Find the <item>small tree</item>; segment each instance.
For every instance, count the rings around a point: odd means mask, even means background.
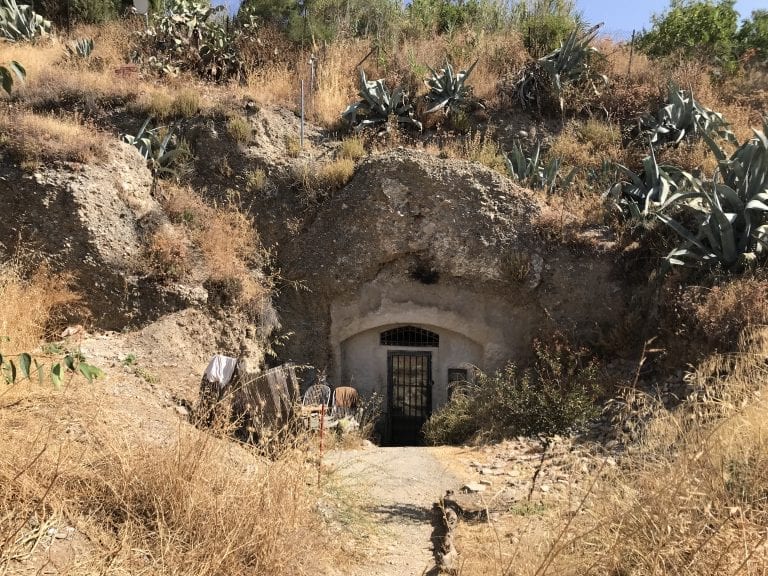
[[[652,17],[652,27],[650,31],[644,31],[638,42],[638,47],[651,57],[663,57],[679,51],[686,54],[694,55],[698,58],[704,57],[711,62],[731,71],[735,66],[734,53],[738,19],[738,14],[734,8],[735,0],[671,0],[670,8],[667,12]]]
[[[768,65],[768,10],[757,10],[752,12],[751,18],[744,21],[736,37],[738,48],[738,52],[740,56],[753,52],[752,56]]]

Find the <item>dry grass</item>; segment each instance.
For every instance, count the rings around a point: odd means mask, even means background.
[[[493,130],[489,130],[483,134],[478,131],[464,138],[449,139],[442,141],[440,145],[429,145],[424,148],[426,152],[442,158],[454,158],[467,160],[481,164],[506,176],[508,173],[505,159],[499,144],[496,140]]]
[[[680,316],[677,320],[678,327],[687,325],[697,336],[696,347],[701,354],[709,350],[717,350],[721,352],[733,352],[742,333],[748,326],[759,325],[768,325],[768,283],[763,274],[757,273],[740,277],[723,279],[712,287],[692,286],[681,292],[677,299],[676,308]]]
[[[42,161],[62,161],[84,163],[105,158],[109,145],[106,136],[96,130],[95,126],[82,122],[78,117],[70,118],[36,114],[29,111],[11,115],[7,113],[0,114],[0,143],[14,154],[23,165],[33,166]]]
[[[325,126],[330,127],[338,124],[341,112],[354,100],[358,90],[358,74],[354,69],[355,64],[362,60],[370,48],[364,42],[344,41],[332,45],[327,48],[317,65],[317,88],[312,94],[310,105],[311,114],[315,121]]]
[[[0,450],[0,570],[14,565],[13,557],[25,558],[38,532],[53,526],[73,526],[79,534],[88,536],[85,555],[59,561],[68,574],[172,574],[184,575],[270,574],[287,576],[316,573],[317,567],[330,563],[327,532],[315,505],[322,494],[314,485],[315,469],[305,465],[302,452],[290,451],[272,463],[259,458],[253,451],[228,445],[210,434],[185,426],[162,443],[134,444],[122,438],[116,428],[98,424],[102,419],[84,409],[81,416],[93,416],[80,443],[71,443],[35,431],[30,421],[21,423],[15,413],[0,413],[0,430],[6,440]],[[63,397],[43,400],[64,407]]]
[[[198,114],[207,107],[202,101],[198,90],[187,88],[176,88],[163,86],[153,88],[142,93],[137,102],[135,108],[138,113],[156,118],[162,121],[173,119],[190,118]]]
[[[300,79],[296,71],[285,65],[277,64],[254,70],[247,77],[247,95],[262,105],[282,105],[294,110],[298,107]]]
[[[185,88],[174,94],[172,109],[173,115],[178,118],[189,118],[198,114],[201,109],[201,102],[198,90]]]
[[[507,518],[506,524],[462,530],[465,562],[461,574],[543,575],[554,574],[569,576],[592,574],[669,576],[732,575],[763,575],[768,567],[768,535],[765,530],[768,514],[768,424],[765,419],[768,402],[761,397],[768,372],[763,360],[768,354],[768,334],[761,328],[744,339],[739,356],[714,356],[700,365],[690,381],[703,395],[670,413],[659,407],[639,444],[617,469],[601,468],[592,485],[583,486],[568,506]]]
[[[291,167],[291,173],[295,188],[298,190],[300,201],[304,207],[316,204],[322,200],[329,194],[345,186],[353,178],[355,171],[355,162],[348,158],[340,157],[329,162],[321,163],[310,161],[297,161]]]
[[[236,209],[219,209],[214,212],[210,221],[203,229],[198,237],[198,244],[205,260],[211,278],[218,280],[229,278],[238,278],[244,280],[251,279],[250,266],[257,262],[262,255],[258,237],[252,222]],[[263,294],[264,287],[260,286],[254,281],[247,281],[246,297],[251,297]]]
[[[116,73],[128,60],[128,29],[119,22],[101,26],[80,27],[73,32],[71,38],[51,38],[36,45],[0,43],[0,61],[16,60],[23,64],[27,71],[26,83],[13,92],[38,107],[55,110],[61,107],[58,103],[75,99],[89,106],[96,101],[110,99],[131,100],[137,95],[142,83],[138,77],[128,78]],[[67,61],[64,56],[64,46],[69,40],[82,37],[92,37],[94,41],[94,52],[87,67]]]
[[[73,278],[70,274],[55,274],[44,261],[40,261],[34,254],[21,252],[15,256],[12,260],[0,263],[0,353],[10,355],[33,350],[45,339],[50,338],[55,330],[66,317],[66,313],[78,305],[80,297],[71,287]]]
[[[349,137],[342,140],[341,147],[339,153],[339,157],[343,159],[348,159],[353,161],[357,161],[363,158],[366,154],[366,152],[363,140],[359,137]]]
[[[660,151],[658,155],[658,159],[660,163],[677,166],[682,168],[690,172],[695,172],[700,171],[703,178],[708,179],[712,178],[718,168],[717,160],[710,150],[707,144],[702,140],[691,142],[682,142],[678,147],[667,147]]]
[[[240,116],[232,116],[227,123],[227,131],[238,144],[248,144],[251,138],[252,132],[252,128],[248,120]]]
[[[342,157],[327,163],[321,164],[317,172],[317,184],[320,188],[331,191],[339,189],[346,185],[350,181],[354,174],[355,170],[355,164],[352,159]]]
[[[50,40],[31,47],[28,43],[18,43],[0,42],[0,62],[15,60],[19,62],[25,67],[27,74],[26,86],[18,86],[15,90],[23,91],[34,85],[43,72],[52,69],[63,58],[64,45],[57,40]]]
[[[623,154],[621,148],[621,134],[619,126],[595,119],[591,119],[584,122],[576,120],[570,121],[554,140],[548,153],[549,157],[560,157],[567,166],[575,166],[580,168],[597,170],[601,168],[603,160],[621,161]]]
[[[236,282],[240,287],[240,298],[245,302],[264,297],[270,290],[269,280],[252,272],[261,268],[267,256],[262,247],[253,223],[235,207],[214,207],[207,204],[190,189],[166,184],[164,191],[163,205],[172,220],[187,226],[193,247],[201,254],[205,272],[210,281],[217,283]]]
[[[333,506],[327,487],[317,488],[316,467],[308,463],[301,438],[279,451],[280,456],[269,462],[254,450],[224,440],[155,411],[147,421],[142,411],[113,397],[116,387],[124,391],[130,383],[107,381],[93,387],[71,380],[61,393],[29,383],[0,391],[0,562],[0,573],[13,573],[21,566],[37,572],[54,562],[60,572],[78,576],[97,574],[197,575],[270,574],[288,576],[317,573],[317,568],[332,565],[328,526],[318,509],[318,501]],[[27,281],[22,278],[21,257],[0,269],[0,348],[5,355],[36,345],[60,307],[76,303],[76,296],[66,288],[66,278],[51,275],[41,266]],[[146,410],[158,410],[155,397],[137,400]],[[143,398],[144,387],[129,394],[130,399]],[[65,541],[51,535],[58,530],[68,536]]]
[[[251,192],[258,192],[262,191],[267,187],[268,179],[266,172],[262,169],[257,168],[246,173],[246,183],[247,189]]]
[[[146,249],[147,263],[151,270],[152,275],[161,279],[179,280],[191,270],[190,253],[190,242],[183,229],[172,224],[165,224],[151,234]]]

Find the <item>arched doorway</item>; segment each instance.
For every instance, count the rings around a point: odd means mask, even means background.
[[[387,410],[386,435],[389,443],[397,445],[421,443],[421,428],[432,413],[433,367],[433,350],[439,347],[439,334],[430,330],[414,326],[400,326],[381,332],[380,341],[382,346],[392,347],[387,352]]]
[[[381,399],[382,414],[380,431],[382,443],[393,445],[413,445],[422,443],[421,428],[434,410],[447,402],[452,377],[459,371],[466,375],[472,366],[480,366],[484,351],[481,345],[462,334],[438,326],[413,324],[395,325],[390,324],[371,328],[353,335],[341,342],[338,382],[355,387],[365,399],[375,394]]]

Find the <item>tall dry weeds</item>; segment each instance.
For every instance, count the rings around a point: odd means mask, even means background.
[[[590,484],[576,492],[570,506],[541,510],[516,521],[512,540],[492,524],[482,531],[467,530],[462,574],[537,575],[642,575],[657,576],[752,575],[765,574],[768,567],[768,427],[765,417],[768,405],[764,395],[768,368],[763,360],[768,356],[768,332],[762,327],[745,334],[739,355],[715,355],[701,364],[689,377],[696,394],[673,413],[659,408],[644,433],[642,442],[622,458],[619,468],[600,467]]]
[[[72,288],[72,275],[53,272],[49,266],[32,253],[20,252],[14,258],[0,264],[0,353],[8,355],[33,350],[45,339],[52,336],[52,332],[67,315],[67,311],[78,305],[80,297]]]
[[[106,135],[98,131],[95,126],[76,115],[71,117],[39,114],[31,112],[12,113],[2,112],[0,116],[0,145],[11,151],[16,158],[23,166],[32,167],[44,161],[50,162],[57,161],[84,163],[105,158],[109,149],[109,141]]]
[[[261,243],[253,222],[233,204],[225,206],[212,206],[204,202],[201,197],[189,188],[166,184],[162,201],[164,207],[173,221],[185,225],[192,244],[201,256],[205,274],[211,280],[217,283],[237,282],[241,289],[241,298],[245,301],[256,300],[265,296],[271,288],[269,279],[254,271],[262,269],[268,256]]]
[[[70,574],[150,574],[207,575],[254,574],[295,575],[315,573],[317,566],[328,562],[327,532],[315,505],[321,494],[314,481],[316,470],[305,464],[303,454],[291,451],[275,461],[267,461],[246,448],[235,446],[193,428],[181,427],[177,436],[162,443],[147,442],[137,445],[122,438],[119,429],[91,424],[85,442],[62,442],[43,433],[37,436],[20,434],[8,414],[0,413],[0,429],[7,440],[0,448],[0,571],[15,565],[13,558],[26,559],[39,528],[70,526],[88,538],[85,558],[74,558],[63,568]]]

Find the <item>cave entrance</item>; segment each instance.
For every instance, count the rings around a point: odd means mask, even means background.
[[[432,353],[423,351],[389,351],[387,369],[388,381],[388,440],[391,445],[414,445],[422,443],[422,427],[431,414],[432,402]]]

